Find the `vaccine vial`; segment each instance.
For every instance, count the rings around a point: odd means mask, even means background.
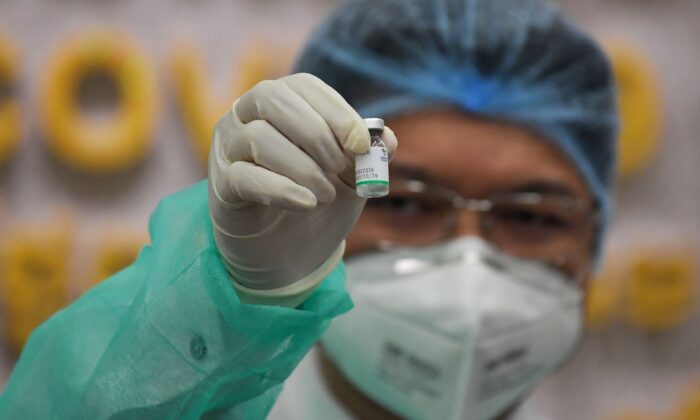
[[[388,165],[389,161],[387,148],[381,137],[384,129],[384,121],[379,118],[369,118],[364,120],[369,132],[371,140],[369,151],[363,154],[359,154],[355,156],[356,179],[356,189],[358,196],[366,198],[374,198],[386,196],[389,192],[389,176]]]

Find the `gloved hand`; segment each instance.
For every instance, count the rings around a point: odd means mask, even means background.
[[[345,238],[359,216],[366,200],[357,196],[355,191],[354,154],[367,152],[370,142],[369,133],[362,119],[339,94],[319,79],[309,74],[295,74],[277,80],[261,82],[236,101],[230,110],[216,125],[209,161],[209,207],[217,246],[241,299],[245,302],[297,307],[342,259]],[[385,127],[384,138],[391,158],[398,142],[391,130]]]

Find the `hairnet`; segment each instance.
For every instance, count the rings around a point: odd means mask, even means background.
[[[613,176],[617,122],[613,76],[607,58],[595,43],[561,14],[554,5],[540,0],[352,0],[347,2],[322,24],[300,55],[293,71],[313,73],[333,87],[365,117],[390,117],[398,114],[441,105],[457,106],[470,113],[523,126],[547,138],[567,156],[583,176],[602,211],[601,233],[610,213],[609,191]]]

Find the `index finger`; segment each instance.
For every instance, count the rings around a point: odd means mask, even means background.
[[[362,118],[345,100],[340,94],[317,77],[307,73],[298,73],[280,79],[309,104],[326,122],[337,139],[344,149],[355,154],[365,152],[369,149],[370,143],[369,133]]]

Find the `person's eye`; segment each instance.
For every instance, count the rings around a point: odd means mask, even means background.
[[[503,208],[496,210],[494,215],[498,221],[519,226],[531,228],[542,228],[556,230],[564,230],[570,228],[571,222],[564,216],[555,212],[535,208],[517,207]]]
[[[440,212],[442,206],[439,203],[419,197],[390,195],[380,199],[369,200],[366,207],[390,212],[398,216],[418,216]]]

